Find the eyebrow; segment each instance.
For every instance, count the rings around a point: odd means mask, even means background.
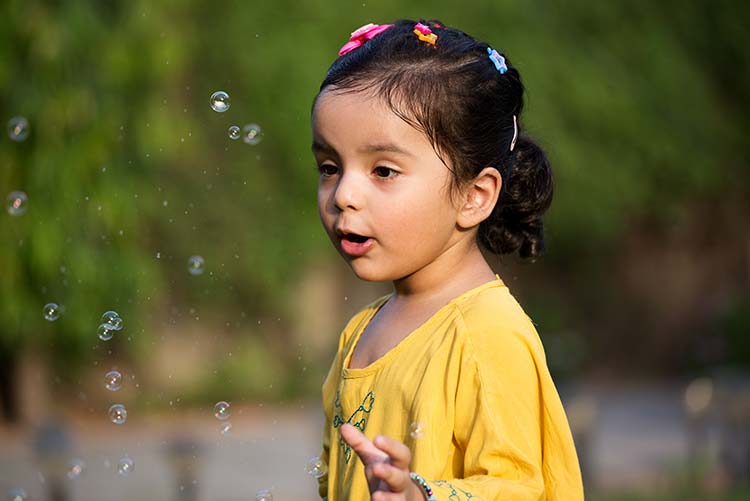
[[[394,153],[409,157],[415,157],[412,153],[392,143],[379,143],[375,144],[368,144],[357,150],[362,153],[368,153],[387,152]],[[315,153],[328,153],[337,154],[336,150],[329,145],[321,141],[313,140],[312,147],[312,151]]]

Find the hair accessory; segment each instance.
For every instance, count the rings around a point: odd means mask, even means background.
[[[423,490],[427,497],[427,501],[436,501],[434,494],[432,489],[424,478],[414,472],[410,472],[410,478]]]
[[[339,57],[361,46],[368,41],[395,25],[391,24],[381,25],[370,23],[365,25],[364,25],[351,33],[350,41],[345,44],[339,51]]]
[[[503,75],[508,69],[503,56],[494,49],[488,47],[487,50],[490,59],[494,64],[497,70]]]
[[[417,23],[414,28],[413,32],[417,35],[420,41],[424,41],[429,43],[435,46],[437,38],[437,34],[432,33],[430,27],[421,23]]]
[[[510,151],[513,151],[517,138],[518,134],[518,130],[517,123],[516,115],[513,115],[513,119],[514,133],[511,143],[510,147]]]

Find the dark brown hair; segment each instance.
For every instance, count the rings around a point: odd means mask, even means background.
[[[518,72],[503,53],[508,70],[501,74],[489,58],[487,44],[435,20],[423,21],[438,37],[435,45],[420,40],[413,32],[416,20],[397,20],[392,27],[334,61],[320,87],[321,92],[329,86],[339,92],[366,92],[383,99],[392,111],[410,125],[425,134],[440,158],[453,174],[454,186],[462,186],[472,180],[485,167],[492,166],[500,172],[503,180],[500,197],[492,213],[479,227],[478,240],[483,247],[495,254],[519,253],[522,258],[536,258],[544,248],[542,216],[552,202],[553,182],[551,167],[543,150],[521,131],[521,116],[524,89]],[[509,150],[514,134],[513,116],[516,116],[519,133],[514,149]]]

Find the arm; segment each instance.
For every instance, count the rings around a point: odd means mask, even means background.
[[[325,417],[322,436],[322,451],[320,455],[320,459],[326,466],[326,470],[325,474],[318,478],[318,492],[320,497],[325,500],[328,495],[328,467],[331,441],[330,432],[332,428],[332,412],[331,408],[333,395],[335,394],[335,387],[338,380],[336,371],[340,371],[339,355],[337,355],[322,386],[322,396],[324,413]]]
[[[328,491],[328,474],[327,470],[329,458],[330,442],[330,437],[329,433],[330,425],[330,420],[326,412],[326,417],[323,431],[322,448],[322,452],[320,456],[321,461],[326,465],[326,473],[319,478],[318,479],[318,492],[321,499],[326,500]]]
[[[348,336],[351,332],[352,326],[358,319],[361,315],[361,313],[352,318],[339,337],[337,352],[321,388],[322,404],[325,416],[322,437],[322,451],[320,455],[320,459],[326,466],[326,473],[318,479],[318,491],[319,495],[323,500],[327,499],[328,493],[329,475],[328,471],[330,454],[333,408],[343,364],[343,352]]]
[[[573,441],[563,408],[547,368],[542,347],[531,323],[518,329],[483,329],[481,324],[468,329],[466,354],[456,393],[456,418],[454,435],[464,456],[462,479],[435,479],[430,482],[437,499],[454,501],[470,499],[497,500],[576,500],[583,499],[583,488]]]

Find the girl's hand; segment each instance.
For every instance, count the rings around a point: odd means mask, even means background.
[[[365,471],[372,501],[423,501],[427,498],[420,488],[411,480],[409,467],[411,459],[411,453],[408,447],[402,443],[381,435],[376,436],[372,442],[358,429],[349,423],[342,425],[340,430],[342,438],[358,455],[365,467]]]

